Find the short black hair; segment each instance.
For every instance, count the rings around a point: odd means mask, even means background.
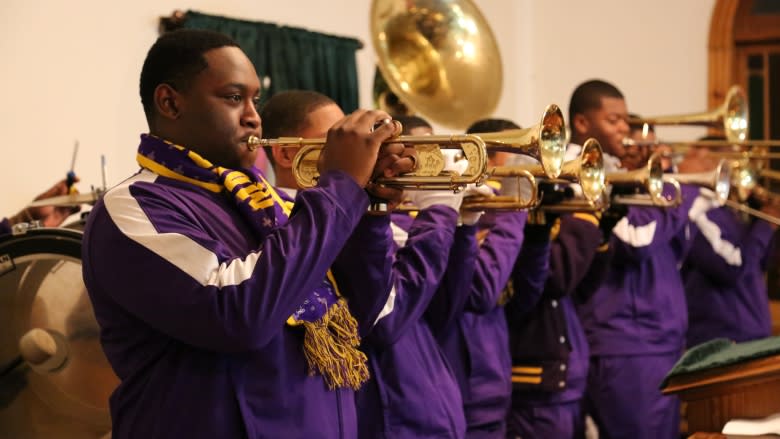
[[[511,120],[498,118],[484,118],[486,119],[477,120],[468,127],[466,131],[467,134],[478,133],[487,133],[498,132],[513,129],[520,129],[521,127]],[[488,153],[488,157],[491,158],[495,157],[497,151],[489,150]]]
[[[401,123],[403,128],[402,134],[408,135],[412,129],[417,128],[426,128],[433,129],[431,124],[420,116],[412,115],[392,115],[393,119]]]
[[[511,120],[496,118],[487,118],[485,119],[478,120],[471,124],[466,131],[467,134],[478,133],[485,133],[498,132],[513,129],[520,129],[521,127]]]
[[[597,79],[593,79],[585,82],[576,87],[571,97],[569,108],[569,120],[571,124],[576,114],[581,114],[588,110],[601,108],[602,103],[601,100],[604,97],[624,99],[623,95],[617,87],[605,81]]]
[[[260,113],[263,137],[267,138],[290,137],[297,137],[297,133],[304,128],[308,115],[312,112],[326,105],[337,105],[336,101],[325,95],[311,90],[286,90],[274,94],[263,106]],[[270,146],[264,147],[268,159],[271,164],[275,164]]]
[[[166,33],[159,37],[149,50],[143,65],[140,77],[140,95],[145,114],[150,127],[153,122],[154,111],[154,92],[159,84],[168,84],[176,90],[183,91],[189,87],[191,80],[199,73],[208,68],[208,63],[203,55],[210,50],[225,47],[239,47],[237,43],[229,36],[213,31],[194,29],[182,29]]]

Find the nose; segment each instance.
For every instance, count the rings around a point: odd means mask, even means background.
[[[256,107],[255,103],[250,100],[245,107],[245,111],[242,115],[242,119],[241,121],[243,126],[247,126],[255,129],[259,127],[261,123],[261,119]]]
[[[628,135],[630,132],[630,127],[626,119],[622,118],[620,119],[619,128],[620,132],[624,137]]]

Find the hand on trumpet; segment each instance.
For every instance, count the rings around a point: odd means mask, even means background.
[[[602,234],[602,244],[609,242],[614,228],[619,221],[625,217],[628,212],[628,206],[620,204],[610,205],[610,207],[599,214],[598,218],[599,220],[599,228]]]
[[[321,175],[329,171],[341,171],[346,173],[355,180],[358,185],[365,187],[376,171],[382,142],[398,135],[398,125],[394,123],[388,114],[382,111],[372,110],[357,110],[335,124],[328,132],[326,142],[319,157],[318,168]]]
[[[416,164],[416,150],[410,146],[408,147],[399,143],[390,143],[381,145],[378,155],[378,158],[372,174],[371,180],[366,186],[367,192],[375,199],[386,202],[388,211],[394,210],[403,200],[404,193],[402,189],[384,186],[372,182],[381,177],[391,178],[414,171]]]
[[[463,192],[463,198],[474,197],[490,197],[495,196],[494,190],[486,184],[478,186],[474,184],[469,184]],[[472,225],[476,224],[484,213],[484,211],[480,211],[460,210],[460,216],[459,223],[465,225]]]
[[[435,205],[444,205],[450,207],[458,213],[464,196],[464,191],[455,193],[451,190],[411,190],[407,192],[407,198],[412,206],[415,206],[417,209],[422,210]],[[468,161],[459,157],[455,150],[446,150],[442,152],[445,161],[444,170],[460,175],[468,168]]]

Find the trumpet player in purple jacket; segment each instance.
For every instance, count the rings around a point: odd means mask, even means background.
[[[508,418],[508,437],[537,437],[578,438],[584,434],[584,415],[581,405],[586,386],[589,356],[587,341],[575,309],[573,293],[585,294],[596,287],[601,280],[610,259],[610,253],[603,236],[609,236],[610,227],[605,219],[600,229],[599,219],[592,213],[563,214],[557,221],[549,216],[545,224],[526,226],[528,237],[551,235],[550,269],[541,299],[530,309],[526,306],[507,307],[512,361],[512,403]]]
[[[375,321],[390,295],[390,240],[378,236],[368,253],[353,258],[342,252],[364,218],[370,200],[364,188],[374,174],[392,168],[403,145],[381,145],[395,133],[390,124],[376,124],[390,117],[384,112],[360,110],[336,122],[322,151],[323,166],[318,186],[297,195],[293,208],[283,194],[277,193],[253,166],[257,154],[251,139],[262,136],[257,106],[261,87],[254,67],[235,42],[225,35],[201,30],[182,30],[162,35],[149,51],[141,75],[141,97],[151,133],[142,135],[137,157],[142,170],[107,192],[90,213],[83,240],[83,277],[99,323],[103,348],[121,383],[109,399],[114,438],[280,438],[355,438],[358,433],[353,391],[369,378],[365,357],[358,349],[361,321]],[[336,274],[335,262],[349,256],[354,276]],[[376,273],[376,288],[358,287],[362,280],[371,280]]]
[[[758,218],[745,218],[733,208],[719,206],[710,196],[698,198],[692,209],[693,222],[699,232],[693,240],[693,244],[682,270],[688,302],[689,326],[687,336],[687,346],[691,347],[715,338],[726,338],[740,342],[771,336],[771,321],[765,276],[772,240],[778,225]],[[692,147],[678,166],[682,172],[706,172],[715,169],[718,159],[706,149]],[[775,199],[752,196],[746,201],[748,205],[776,218],[780,218],[780,210]]]
[[[604,279],[592,295],[578,305],[577,310],[587,338],[591,356],[586,394],[587,410],[598,426],[600,437],[613,438],[673,438],[679,436],[679,406],[676,398],[661,395],[658,386],[682,353],[687,325],[687,312],[682,279],[678,271],[690,244],[689,212],[699,192],[697,188],[682,185],[682,202],[678,207],[664,208],[630,206],[624,217],[614,225],[609,243],[614,255]],[[582,84],[573,93],[569,111],[573,143],[580,143],[589,137],[595,137],[605,150],[607,163],[610,157],[620,159],[625,153],[622,140],[628,133],[626,104],[622,94],[613,85],[595,79]]]
[[[466,428],[460,391],[447,361],[435,338],[438,329],[449,324],[461,310],[467,289],[461,286],[470,284],[474,270],[476,254],[476,227],[472,224],[461,224],[459,210],[463,194],[446,191],[409,191],[407,197],[419,210],[416,216],[393,214],[391,228],[396,245],[393,266],[393,301],[380,316],[360,347],[368,357],[372,379],[355,394],[358,413],[358,430],[360,438],[464,438]],[[430,126],[422,119],[399,117],[407,133],[421,136],[420,130],[430,131]],[[462,261],[464,269],[454,270],[449,264],[455,260]]]
[[[531,243],[521,262],[517,258],[524,241],[523,231],[528,212],[513,212],[487,212],[477,224],[481,238],[473,281],[466,285],[468,292],[463,305],[463,311],[451,325],[446,326],[438,337],[454,371],[463,397],[463,405],[467,426],[466,438],[502,438],[505,434],[505,420],[511,397],[510,368],[507,327],[503,308],[506,301],[507,284],[512,276],[513,268],[517,265],[515,276],[528,285],[536,285],[536,291],[533,287],[519,288],[517,294],[537,298],[546,275],[547,267],[548,242]],[[474,123],[466,132],[491,132],[520,128],[511,121],[500,119],[487,119]],[[508,157],[503,153],[489,153],[489,166],[503,165]],[[458,270],[467,270],[465,262],[453,259],[449,265]]]

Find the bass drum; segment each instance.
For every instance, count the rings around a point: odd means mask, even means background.
[[[83,282],[80,256],[82,235],[79,229],[31,229],[22,235],[0,237],[0,438],[101,438],[110,435],[111,422],[108,406],[109,396],[119,383],[103,352],[99,340],[100,330]],[[38,328],[58,335],[57,351],[66,353],[66,362],[54,372],[34,370],[21,358],[19,345],[21,337]]]

